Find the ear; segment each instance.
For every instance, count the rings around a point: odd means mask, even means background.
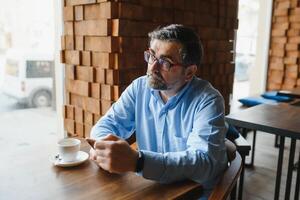
[[[185,79],[187,82],[191,80],[196,73],[197,71],[197,66],[195,65],[191,65],[187,67],[185,71]]]

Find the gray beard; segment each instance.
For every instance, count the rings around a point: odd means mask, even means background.
[[[161,78],[154,78],[152,74],[147,73],[147,82],[149,87],[153,89],[160,90],[167,90],[168,88],[167,86]]]

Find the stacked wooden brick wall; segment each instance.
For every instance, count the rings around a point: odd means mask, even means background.
[[[179,23],[187,25],[193,28],[199,33],[204,45],[205,56],[198,72],[199,76],[210,81],[223,94],[226,101],[227,111],[229,107],[229,96],[232,91],[234,67],[233,61],[233,49],[234,31],[237,27],[237,14],[238,0],[134,0],[117,0],[113,1],[103,0],[65,0],[63,9],[64,17],[64,34],[62,38],[62,47],[61,58],[65,66],[66,105],[64,107],[65,129],[70,136],[88,137],[92,126],[109,108],[113,102],[117,100],[121,93],[132,80],[145,74],[147,66],[143,59],[143,51],[147,49],[148,45],[147,33],[160,25]]]
[[[267,89],[270,90],[291,89],[300,86],[300,19],[300,0],[274,0],[272,21],[271,38],[269,60],[268,76]]]

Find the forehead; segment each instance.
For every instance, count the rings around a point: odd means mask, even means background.
[[[154,52],[156,56],[162,56],[160,55],[172,57],[178,59],[180,54],[180,50],[182,46],[180,43],[173,41],[166,41],[155,39],[151,41],[150,45],[150,49]]]

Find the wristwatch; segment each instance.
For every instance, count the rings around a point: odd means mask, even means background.
[[[136,170],[134,171],[138,172],[141,172],[143,170],[144,164],[144,155],[142,151],[138,151],[139,155],[136,163]]]

